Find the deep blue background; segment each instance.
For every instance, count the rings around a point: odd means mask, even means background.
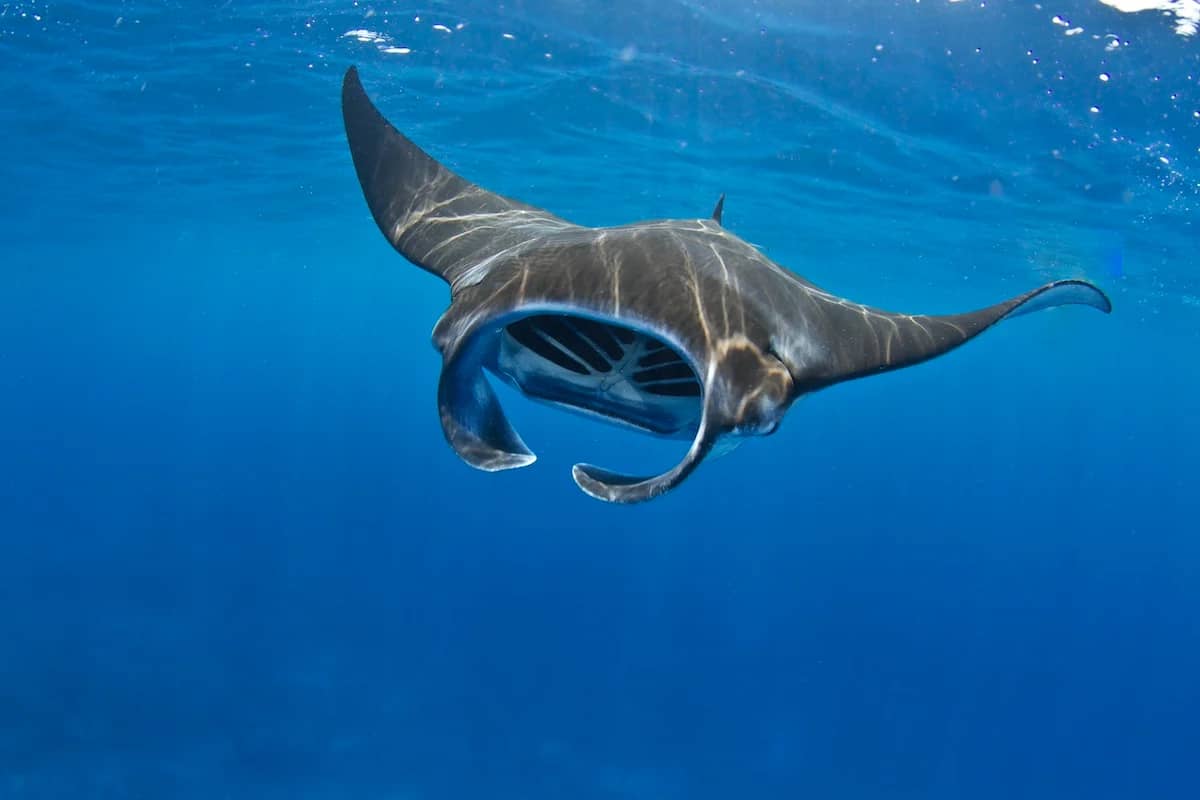
[[[1200,795],[1200,554],[1196,478],[1200,282],[1195,273],[1200,186],[1200,44],[1159,13],[1122,14],[1101,4],[622,1],[610,6],[569,2],[403,4],[13,3],[0,14],[0,215],[0,798],[365,798],[1192,798]],[[900,310],[942,312],[984,305],[1055,277],[1089,277],[1113,295],[1113,316],[1072,308],[1019,319],[935,363],[830,390],[797,403],[779,433],[707,463],[679,491],[637,508],[601,505],[576,491],[568,472],[575,460],[629,468],[670,465],[680,450],[502,395],[511,417],[541,458],[532,469],[490,476],[464,467],[442,440],[433,399],[439,362],[427,338],[448,297],[444,286],[392,253],[369,220],[341,136],[337,85],[350,62],[396,124],[468,177],[588,225],[703,214],[727,191],[726,224],[785,265],[850,298]]]

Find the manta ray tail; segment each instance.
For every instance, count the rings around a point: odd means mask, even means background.
[[[805,388],[812,389],[847,380],[913,365],[945,353],[968,341],[1003,320],[1049,308],[1066,305],[1087,305],[1108,314],[1112,308],[1108,297],[1093,284],[1079,280],[1062,280],[1053,282],[992,306],[969,313],[940,316],[895,314],[830,300],[824,317],[832,329],[852,334],[830,337],[830,358],[822,369],[817,370]]]
[[[410,261],[456,286],[467,272],[504,250],[526,240],[540,227],[571,225],[547,212],[478,187],[440,164],[391,125],[374,106],[362,86],[356,68],[350,67],[344,77],[342,93],[343,120],[356,172],[369,208],[385,238]]]

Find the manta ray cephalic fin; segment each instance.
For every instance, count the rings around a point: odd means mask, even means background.
[[[478,360],[461,352],[449,358],[444,366],[438,388],[439,413],[446,439],[460,457],[471,466],[489,472],[518,468],[532,464],[537,459],[510,424]]]
[[[704,459],[712,448],[717,437],[710,432],[706,414],[692,444],[683,459],[673,468],[656,476],[639,477],[622,474],[589,464],[575,464],[572,469],[572,475],[579,488],[593,498],[616,503],[636,503],[654,498],[672,489],[686,479]]]

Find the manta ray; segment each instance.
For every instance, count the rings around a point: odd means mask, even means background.
[[[655,220],[602,228],[586,227],[476,185],[439,163],[390,124],[368,97],[353,66],[343,81],[342,108],[349,148],[366,203],[384,237],[407,260],[449,283],[451,303],[434,328],[432,339],[443,360],[436,398],[445,438],[463,461],[481,470],[496,471],[528,466],[536,458],[507,420],[486,374],[490,373],[528,397],[657,435],[691,440],[685,455],[673,468],[652,477],[630,476],[587,464],[575,464],[571,474],[582,491],[605,502],[634,503],[659,496],[683,483],[723,437],[771,434],[797,398],[843,381],[914,365],[950,351],[1005,319],[1051,307],[1078,303],[1109,313],[1112,304],[1099,288],[1083,280],[1057,280],[981,310],[941,316],[892,313],[842,299],[778,265],[721,225],[724,195],[710,218]]]

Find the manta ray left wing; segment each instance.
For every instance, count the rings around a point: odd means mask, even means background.
[[[541,209],[496,194],[468,181],[438,163],[396,129],[378,111],[365,92],[354,66],[345,75],[342,93],[343,119],[354,164],[369,209],[386,239],[407,259],[450,283],[453,288],[469,285],[483,273],[489,261],[551,231],[575,226]]]
[[[971,312],[939,316],[896,314],[848,302],[816,290],[811,291],[822,311],[812,319],[815,329],[822,331],[826,354],[820,364],[809,370],[802,382],[803,388],[808,391],[844,381],[918,364],[954,349],[1006,319],[1064,305],[1086,305],[1108,314],[1112,308],[1109,298],[1095,286],[1083,280],[1066,279],[1052,282],[1002,302]]]

